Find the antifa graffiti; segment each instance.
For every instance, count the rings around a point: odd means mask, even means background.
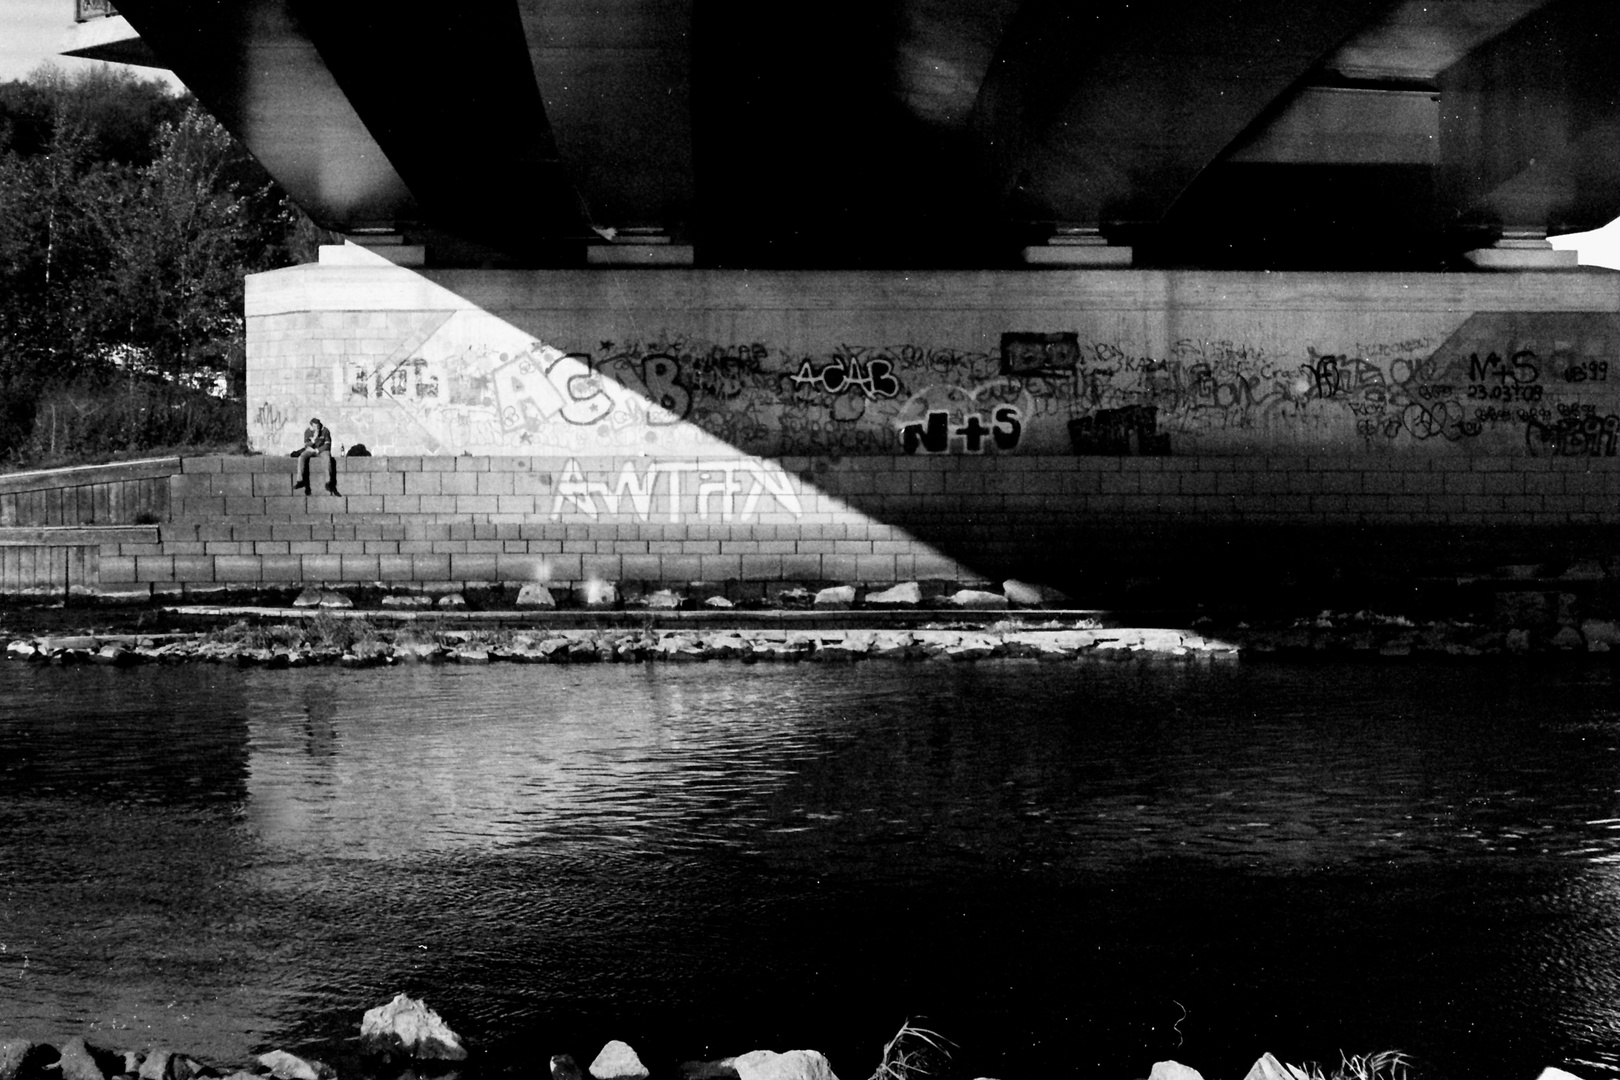
[[[804,510],[791,478],[774,462],[746,458],[690,461],[655,461],[639,472],[635,461],[624,461],[614,481],[590,478],[577,459],[569,459],[555,482],[551,516],[556,521],[571,513],[595,520],[601,515],[630,515],[645,523],[656,516],[675,524],[688,521],[751,522],[768,510],[778,510],[798,520]]]

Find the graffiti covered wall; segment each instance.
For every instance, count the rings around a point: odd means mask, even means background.
[[[361,287],[321,289],[325,266],[254,275],[249,290],[249,428],[256,450],[289,450],[311,415],[327,421],[342,446],[363,443],[373,454],[612,454],[702,457],[1046,455],[1164,456],[1261,452],[1471,453],[1611,457],[1620,436],[1620,295],[1607,277],[1574,275],[1314,279],[1317,300],[1279,307],[1277,282],[1207,288],[1216,275],[1120,274],[891,275],[878,303],[839,275],[747,275],[697,271],[632,275],[608,291],[610,274],[561,271],[501,275],[445,274],[441,288],[397,267],[367,268]],[[1166,301],[1167,292],[1194,295],[1193,303]],[[1183,278],[1205,288],[1166,289]]]

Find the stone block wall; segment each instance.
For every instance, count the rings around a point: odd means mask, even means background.
[[[115,558],[124,543],[158,542],[157,522],[169,519],[171,478],[180,468],[180,459],[171,457],[144,461],[0,475],[0,594],[58,597],[102,592],[100,558],[104,550]]]
[[[175,592],[186,586],[379,583],[402,588],[447,589],[478,583],[581,585],[594,580],[669,585],[708,582],[742,600],[761,595],[772,583],[859,583],[880,586],[903,580],[995,581],[1011,576],[1073,588],[1113,573],[1251,574],[1359,562],[1415,573],[1453,573],[1474,564],[1620,556],[1620,470],[1593,471],[1584,460],[1509,456],[1431,461],[1339,455],[1289,456],[952,458],[946,467],[924,459],[788,458],[781,461],[470,456],[344,458],[339,465],[340,497],[294,495],[285,457],[187,458],[169,482],[174,519],[142,535],[105,536],[93,555],[104,587]]]
[[[1502,562],[1608,560],[1620,555],[1620,470],[1595,468],[1587,458],[1492,456],[1425,459],[1394,456],[1253,454],[1159,457],[786,458],[782,459],[505,456],[343,458],[339,463],[340,496],[293,494],[290,459],[265,456],[178,459],[163,482],[170,517],[158,525],[0,528],[0,592],[54,594],[77,591],[182,593],[188,588],[346,583],[429,589],[540,581],[571,589],[595,580],[671,585],[705,582],[744,600],[782,583],[994,582],[1010,575],[1074,590],[1121,574],[1268,581],[1357,564],[1391,572],[1456,574]]]
[[[179,458],[169,457],[141,461],[0,475],[0,528],[23,526],[39,527],[152,524],[168,516],[169,477],[179,469]]]

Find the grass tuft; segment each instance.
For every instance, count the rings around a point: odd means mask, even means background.
[[[1367,1055],[1345,1055],[1341,1050],[1341,1063],[1330,1073],[1326,1072],[1316,1063],[1308,1063],[1305,1070],[1310,1080],[1409,1080],[1411,1061],[1404,1052],[1395,1049]]]
[[[869,1080],[911,1080],[932,1075],[944,1059],[949,1059],[951,1043],[937,1032],[914,1026],[907,1020],[884,1046],[879,1064]]]
[[[304,625],[304,635],[309,646],[317,648],[334,648],[349,652],[357,644],[379,641],[378,627],[364,617],[344,618],[322,610],[311,618]]]
[[[258,626],[243,619],[205,634],[204,641],[238,646],[248,649],[274,649],[278,647],[295,647],[302,643],[303,634],[297,628],[284,625]]]

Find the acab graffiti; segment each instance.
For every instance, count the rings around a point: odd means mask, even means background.
[[[657,353],[643,357],[620,355],[597,364],[589,354],[565,353],[542,346],[505,362],[491,373],[503,432],[536,431],[556,418],[574,426],[589,426],[605,422],[618,429],[635,426],[662,427],[680,422],[689,414],[692,395],[678,380],[680,368],[676,358]]]
[[[796,388],[817,390],[830,395],[846,394],[858,391],[868,400],[891,399],[898,395],[901,387],[893,372],[892,364],[887,359],[875,358],[863,363],[859,360],[835,357],[818,368],[808,358],[801,361],[798,371],[789,378]]]

